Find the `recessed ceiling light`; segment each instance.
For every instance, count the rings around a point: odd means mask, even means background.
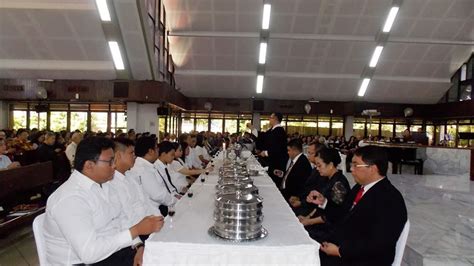
[[[111,51],[116,70],[123,70],[125,69],[123,61],[119,47],[117,42],[115,41],[110,41],[108,42],[110,51]]]
[[[370,67],[374,67],[376,66],[381,55],[382,51],[384,47],[382,46],[377,46],[374,51],[371,59],[369,65]]]
[[[257,94],[261,94],[263,91],[263,86],[264,76],[262,75],[258,75],[257,78],[256,90]]]
[[[264,4],[263,13],[262,25],[262,29],[266,30],[269,29],[269,25],[271,9],[271,5],[269,4]]]
[[[267,43],[263,42],[261,43],[260,44],[259,60],[259,64],[265,64],[266,60]]]
[[[99,12],[100,17],[102,21],[111,21],[111,18],[107,3],[107,0],[96,0],[96,4]]]
[[[364,96],[371,79],[369,78],[364,78],[364,80],[363,80],[359,90],[358,95],[359,97],[363,97]]]
[[[383,28],[383,32],[387,33],[388,31],[389,33],[394,22],[396,17],[399,10],[399,7],[395,6],[393,7],[392,7],[387,18]]]

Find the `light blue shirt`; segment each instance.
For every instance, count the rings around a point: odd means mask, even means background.
[[[12,163],[8,156],[4,155],[0,155],[0,169],[5,169]]]

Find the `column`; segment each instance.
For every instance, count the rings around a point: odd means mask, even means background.
[[[353,130],[354,116],[347,116],[345,117],[344,130],[344,135],[347,141],[353,134]]]

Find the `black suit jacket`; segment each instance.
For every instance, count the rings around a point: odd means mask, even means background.
[[[336,265],[380,266],[391,265],[394,259],[396,243],[402,231],[407,220],[407,211],[404,200],[401,194],[391,183],[386,176],[366,192],[360,201],[350,210],[341,223],[336,228],[335,232],[328,240],[339,246],[341,257],[340,263]],[[346,203],[347,208],[352,205],[354,199],[361,186],[355,184],[348,197]]]
[[[312,169],[309,161],[305,155],[301,154],[297,161],[296,161],[288,174],[285,184],[285,189],[282,190],[282,193],[287,202],[291,196],[295,196],[299,197],[301,195],[305,192],[305,185],[308,179],[311,174]],[[278,186],[281,186],[282,179]]]
[[[263,150],[266,150],[268,153],[267,161],[269,168],[268,172],[270,176],[274,181],[279,186],[278,179],[273,173],[274,170],[277,169],[284,171],[288,160],[287,145],[287,138],[286,133],[283,127],[278,127],[268,130],[264,135],[264,144]]]

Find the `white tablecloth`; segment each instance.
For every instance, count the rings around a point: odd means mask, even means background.
[[[218,176],[215,171],[206,177],[204,184],[197,180],[191,188],[194,194],[192,198],[184,197],[176,204],[176,214],[172,219],[166,216],[164,228],[158,233],[151,235],[145,246],[144,259],[144,265],[314,265],[320,265],[318,251],[320,246],[316,241],[312,240],[289,207],[272,181],[266,174],[261,176],[253,177],[254,183],[259,189],[260,195],[263,199],[264,226],[269,232],[266,238],[255,241],[238,243],[225,241],[209,236],[207,231],[213,224],[213,219],[215,188]],[[220,165],[218,161],[216,168]]]

